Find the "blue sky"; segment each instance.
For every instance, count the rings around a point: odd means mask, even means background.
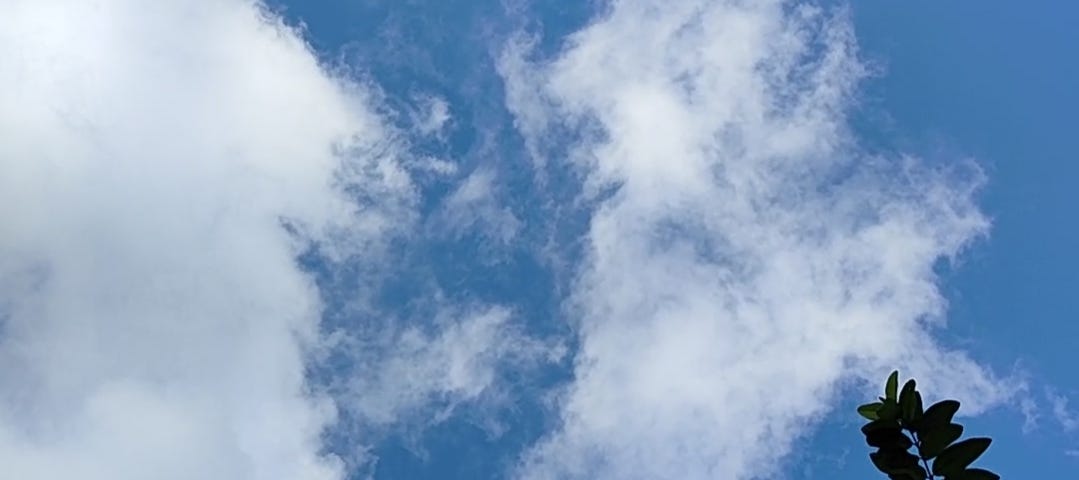
[[[913,3],[914,8],[874,1],[875,8],[855,8],[865,50],[890,65],[888,72],[871,89],[893,121],[892,134],[907,145],[918,143],[917,151],[975,157],[990,177],[980,203],[994,221],[993,230],[946,279],[945,287],[952,300],[951,325],[941,336],[962,346],[985,363],[1007,369],[1011,361],[1030,374],[1032,391],[1049,390],[1074,397],[1077,379],[1066,371],[1075,351],[1077,303],[1072,291],[1077,283],[1076,256],[1071,250],[1079,238],[1079,229],[1069,206],[1076,205],[1077,193],[1069,184],[1078,169],[1071,159],[1077,142],[1067,126],[1078,97],[1072,86],[1079,77],[1079,66],[1066,52],[1079,38],[1069,25],[1079,14],[1075,7],[1037,1],[1021,6],[999,2]],[[996,439],[994,455],[1001,472],[1061,474],[1079,469],[1075,457],[1062,456],[1059,451],[1075,449],[1076,432],[1053,422],[1051,413],[1043,413],[1035,430],[1023,434],[1016,413],[998,412],[971,421]]]
[[[802,2],[463,0],[363,0],[158,2],[110,0],[97,3],[16,1],[0,7],[0,308],[0,461],[24,478],[52,480],[80,470],[87,478],[392,479],[873,478],[854,410],[893,367],[915,376],[929,395],[963,400],[968,435],[989,435],[996,441],[981,463],[1008,478],[1079,472],[1079,378],[1071,372],[1079,339],[1079,271],[1074,117],[1078,107],[1078,8],[1058,2]]]

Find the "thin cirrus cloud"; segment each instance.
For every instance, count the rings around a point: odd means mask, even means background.
[[[434,337],[417,327],[408,327],[392,335],[394,348],[374,348],[380,354],[366,366],[369,373],[348,378],[338,398],[362,419],[369,429],[384,429],[398,424],[405,429],[443,421],[452,414],[458,405],[469,402],[499,402],[498,381],[499,367],[505,364],[529,365],[545,361],[550,356],[559,354],[559,349],[527,337],[516,330],[512,322],[514,313],[503,307],[473,308],[458,312],[459,308],[445,307],[446,316],[435,320],[441,326]]]
[[[934,263],[957,256],[969,242],[987,233],[989,223],[972,202],[982,176],[972,164],[933,167],[906,156],[884,158],[860,152],[844,123],[866,69],[859,59],[848,16],[786,1],[611,1],[606,12],[571,37],[553,58],[543,58],[526,36],[511,44],[499,64],[518,126],[542,167],[562,157],[565,167],[585,172],[587,195],[598,202],[587,235],[587,253],[565,308],[576,317],[580,340],[573,380],[560,394],[556,411],[561,423],[523,455],[515,473],[521,479],[755,478],[776,473],[777,462],[834,402],[841,382],[876,379],[891,366],[901,366],[938,395],[958,395],[973,412],[987,407],[1007,396],[1006,384],[959,352],[937,345],[928,330],[942,322],[946,305],[936,286]],[[559,132],[582,132],[571,144],[559,144]]]
[[[345,461],[324,453],[323,434],[342,408],[384,423],[428,392],[476,398],[493,379],[488,341],[506,340],[509,311],[487,306],[447,320],[441,331],[407,338],[402,347],[428,360],[406,385],[379,383],[377,395],[362,402],[310,385],[305,375],[313,354],[333,347],[318,325],[323,306],[317,288],[295,259],[302,250],[317,244],[328,268],[377,253],[383,238],[409,231],[415,194],[400,141],[377,115],[364,88],[328,74],[299,36],[254,1],[33,1],[13,0],[0,4],[0,459],[6,477],[32,479],[84,478],[89,479],[339,479],[345,475]],[[428,127],[437,130],[449,114],[436,112]],[[378,365],[405,367],[389,360]],[[351,197],[363,191],[365,203]]]
[[[1079,429],[1079,417],[1069,407],[1069,401],[1067,397],[1059,394],[1050,389],[1046,391],[1046,396],[1051,406],[1052,413],[1053,417],[1063,430],[1067,432],[1073,431]]]

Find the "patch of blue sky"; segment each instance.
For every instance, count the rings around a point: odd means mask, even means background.
[[[1079,462],[1064,453],[1079,442],[1076,432],[1067,432],[1054,418],[1044,389],[1058,389],[1072,396],[1079,394],[1079,377],[1072,373],[1079,337],[1079,301],[1074,293],[1079,285],[1079,224],[1074,209],[1079,203],[1079,192],[1073,184],[1079,173],[1075,157],[1079,147],[1074,118],[1079,101],[1079,62],[1071,52],[1079,42],[1079,5],[1038,0],[1021,4],[1006,2],[964,2],[944,3],[921,1],[906,5],[880,3],[876,8],[856,10],[863,48],[886,64],[888,73],[870,84],[869,97],[880,101],[875,107],[891,116],[889,135],[901,147],[931,158],[970,155],[984,168],[989,179],[980,203],[995,224],[988,240],[978,243],[943,279],[951,303],[949,327],[939,335],[1002,372],[1015,367],[1030,374],[1030,396],[1040,417],[1037,426],[1023,431],[1024,419],[1015,411],[997,411],[971,420],[969,428],[995,437],[994,457],[1003,472],[1018,476],[1054,475],[1079,469]]]
[[[379,283],[365,283],[363,267],[324,269],[316,251],[304,258],[306,266],[317,277],[326,305],[326,327],[376,332],[383,323],[396,321],[423,328],[434,313],[429,296],[436,291],[453,301],[510,305],[529,335],[573,340],[562,318],[559,288],[573,272],[537,255],[550,245],[565,264],[572,264],[574,245],[587,227],[587,216],[581,211],[566,211],[546,197],[567,199],[577,194],[576,181],[562,177],[538,186],[531,163],[504,104],[504,94],[495,64],[498,47],[523,24],[548,31],[543,40],[557,39],[589,18],[587,7],[567,8],[554,2],[521,5],[522,10],[507,10],[501,1],[400,2],[348,2],[311,1],[271,5],[292,23],[305,25],[306,35],[325,63],[338,64],[376,83],[391,111],[384,112],[404,134],[412,152],[450,163],[455,169],[450,175],[416,176],[420,192],[421,234],[400,238],[392,249],[393,271],[380,270]],[[516,401],[508,408],[482,412],[458,405],[455,414],[415,432],[410,424],[384,434],[371,452],[379,459],[374,464],[350,473],[353,478],[474,478],[503,478],[516,462],[519,454],[551,427],[550,411],[542,406],[544,392],[567,379],[569,364],[560,363],[524,376],[509,369],[499,381]],[[440,228],[447,200],[470,174],[486,169],[498,178],[493,198],[519,220],[512,242],[501,245],[480,227],[449,233]],[[449,117],[441,136],[414,130],[415,120],[409,113],[420,111],[431,97],[447,102]],[[349,458],[360,437],[369,442],[372,432],[354,432],[347,418],[339,428],[327,432],[328,450]],[[354,352],[332,355],[313,372],[320,378],[347,376],[357,366]],[[367,289],[376,309],[354,310],[352,297]]]
[[[1077,151],[1079,147],[1074,118],[1079,102],[1079,63],[1071,52],[1079,42],[1079,6],[1057,2],[860,2],[852,6],[861,52],[880,72],[865,83],[861,106],[852,124],[868,148],[911,153],[941,164],[971,157],[984,171],[988,180],[978,201],[994,224],[988,238],[977,241],[955,264],[941,265],[942,288],[949,301],[948,326],[935,332],[944,343],[965,350],[980,362],[1003,373],[1018,371],[1028,375],[1030,391],[1017,397],[1010,408],[1002,408],[965,420],[969,435],[989,435],[995,442],[984,462],[1006,478],[1046,476],[1079,471],[1079,460],[1066,454],[1079,440],[1055,419],[1045,389],[1079,394],[1079,378],[1071,370],[1079,343],[1079,301],[1074,293],[1079,285],[1079,224],[1074,209],[1079,202]],[[860,445],[855,445],[858,421],[839,414],[854,407],[859,399],[849,397],[807,442],[813,446],[789,461],[793,478],[868,478],[875,474]],[[1031,425],[1020,404],[1025,398],[1037,421]]]

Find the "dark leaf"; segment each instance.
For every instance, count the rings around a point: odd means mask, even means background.
[[[899,403],[904,424],[909,425],[913,423],[916,416],[920,416],[922,412],[918,411],[918,407],[916,397],[916,381],[912,379],[905,383],[899,395]]]
[[[898,401],[897,395],[898,385],[898,371],[893,371],[888,378],[886,382],[885,391],[885,398],[894,402]]]
[[[869,446],[892,450],[898,450],[907,451],[914,443],[898,428],[892,428],[884,429],[882,428],[865,433],[866,441]]]
[[[877,415],[879,419],[884,420],[893,421],[898,419],[900,411],[899,406],[894,400],[886,399],[882,404],[882,405],[877,411]]]
[[[953,400],[945,400],[936,403],[926,409],[921,421],[919,423],[920,430],[928,431],[935,428],[949,425],[960,406],[960,402]]]
[[[891,475],[904,475],[919,468],[917,457],[905,451],[886,450],[882,450],[870,454],[871,461],[883,473]]]
[[[860,429],[866,437],[867,444],[875,447],[907,449],[909,445],[904,446],[909,441],[903,433],[898,423],[893,420],[876,420],[865,425]]]
[[[899,430],[900,426],[897,421],[880,419],[868,423],[862,426],[861,430],[864,435],[876,430],[887,429]]]
[[[876,402],[872,403],[859,406],[857,410],[860,415],[869,420],[876,420],[879,418],[877,414],[878,409],[882,406],[882,402]]]
[[[908,467],[901,472],[905,473],[910,480],[925,480],[928,476],[926,471],[921,465],[915,464]]]
[[[923,467],[916,463],[909,463],[900,467],[884,467],[888,469],[887,473],[890,479],[907,480],[926,480],[928,475]]]
[[[920,450],[921,456],[926,459],[931,459],[937,456],[955,441],[959,439],[963,432],[963,426],[958,424],[951,424],[928,431],[922,434],[920,438],[921,443]]]
[[[961,441],[948,447],[938,455],[936,459],[933,463],[932,469],[934,474],[948,476],[957,474],[961,472],[978,458],[989,446],[991,442],[991,438],[981,437],[977,437]]]
[[[912,427],[917,427],[921,422],[924,414],[922,397],[920,393],[916,391],[914,394],[915,400],[915,405],[911,422]]]

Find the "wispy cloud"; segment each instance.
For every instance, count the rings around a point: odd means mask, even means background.
[[[1024,395],[1020,400],[1019,407],[1020,413],[1023,417],[1022,431],[1024,434],[1028,434],[1034,431],[1038,428],[1038,424],[1040,417],[1037,404],[1034,399],[1028,395]]]
[[[521,228],[521,222],[510,210],[499,204],[495,193],[496,185],[495,171],[485,168],[479,168],[466,177],[444,201],[441,214],[432,221],[432,228],[437,232],[459,236],[473,232],[481,234],[484,241],[498,245],[506,245],[514,239]]]
[[[419,104],[419,110],[413,113],[412,124],[418,133],[424,135],[440,135],[452,118],[450,107],[446,100],[438,97],[428,95],[419,97],[416,102]]]
[[[559,407],[562,424],[521,459],[519,478],[747,478],[768,474],[814,420],[829,409],[839,381],[857,376],[874,382],[892,366],[900,366],[937,394],[963,398],[972,412],[992,404],[1008,394],[992,376],[961,353],[940,348],[927,331],[942,322],[946,304],[937,290],[934,263],[957,255],[973,239],[985,234],[989,224],[971,199],[982,179],[979,170],[967,163],[933,169],[907,156],[880,158],[862,153],[844,125],[859,82],[864,76],[848,17],[786,2],[624,0],[611,3],[608,12],[568,40],[563,51],[553,59],[535,58],[527,40],[510,45],[501,65],[512,111],[536,155],[587,172],[588,195],[600,202],[591,219],[588,254],[567,307],[579,320],[580,345],[573,382],[564,390]],[[565,131],[574,131],[572,145],[557,144]]]
[[[390,335],[392,348],[376,348],[368,367],[369,374],[346,379],[345,391],[338,395],[373,428],[401,422],[436,423],[442,421],[462,402],[497,399],[499,367],[507,363],[528,364],[545,361],[558,350],[528,338],[516,331],[512,323],[512,312],[504,308],[493,307],[480,310],[466,310],[437,319],[437,332],[429,333],[416,326],[406,327]]]
[[[1050,389],[1046,391],[1046,396],[1051,405],[1053,417],[1065,431],[1071,431],[1079,429],[1079,417],[1069,407],[1069,401],[1067,397],[1061,395]]]

